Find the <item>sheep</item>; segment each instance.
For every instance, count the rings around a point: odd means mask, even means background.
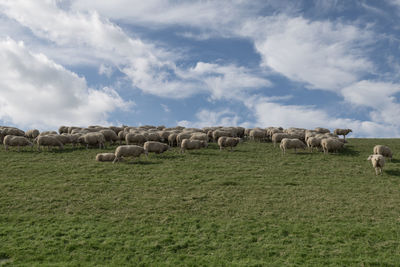
[[[265,130],[259,129],[254,129],[250,131],[249,136],[251,140],[256,141],[254,140],[260,141],[260,142],[265,140],[267,136],[267,134]]]
[[[197,133],[193,133],[189,139],[192,140],[198,140],[208,142],[208,137],[206,133],[202,133],[198,132]]]
[[[208,145],[208,143],[204,141],[197,140],[183,139],[181,145],[181,153],[185,153],[185,150],[188,150],[199,149],[203,147],[207,147]]]
[[[228,137],[232,137],[233,135],[230,131],[216,130],[214,131],[213,131],[212,135],[214,142],[217,142],[220,137],[224,136]]]
[[[25,132],[24,131],[14,127],[4,127],[3,130],[3,135],[5,136],[9,135],[20,136],[25,136]]]
[[[273,143],[274,147],[276,147],[276,143],[281,142],[282,139],[285,138],[291,138],[291,135],[287,133],[274,133],[271,138]]]
[[[126,136],[127,132],[123,131],[121,131],[118,133],[119,143],[121,145],[123,140],[126,140]]]
[[[163,131],[158,131],[158,134],[160,138],[160,141],[163,142],[168,143],[168,138],[171,133],[170,131],[162,130]]]
[[[147,140],[150,141],[160,142],[161,140],[161,138],[157,132],[150,132],[146,137]]]
[[[323,149],[324,154],[326,154],[330,152],[330,151],[335,152],[343,148],[344,144],[344,143],[338,140],[338,138],[326,138],[321,140],[321,145]]]
[[[81,134],[72,134],[64,133],[60,135],[63,136],[67,137],[69,141],[66,143],[71,144],[72,144],[73,147],[75,147],[75,145],[80,143],[79,140],[79,136],[80,138]]]
[[[373,154],[368,157],[367,160],[371,161],[372,165],[375,169],[376,175],[378,175],[378,173],[382,175],[383,168],[385,164],[385,159],[383,155],[377,154]]]
[[[131,133],[127,133],[125,136],[125,140],[127,145],[133,144],[143,146],[146,141],[147,141],[145,136],[141,134]]]
[[[317,127],[316,129],[315,127],[315,132],[320,133],[324,133],[322,134],[326,133],[330,133],[330,130],[325,128]]]
[[[318,149],[319,148],[321,147],[321,143],[322,139],[317,137],[311,137],[313,136],[309,137],[308,136],[307,142],[306,140],[307,145],[310,150],[311,153],[314,147]]]
[[[157,154],[160,154],[170,149],[170,147],[166,144],[160,142],[152,141],[147,141],[146,143],[145,141],[143,148],[144,148],[146,157],[148,157],[148,153],[151,152],[153,152]]]
[[[190,139],[191,135],[191,133],[183,132],[181,133],[179,133],[176,138],[177,146],[180,146],[182,141],[182,140],[186,139]]]
[[[375,154],[379,154],[385,156],[383,157],[387,157],[391,162],[392,156],[392,152],[389,147],[382,145],[376,145],[375,147],[374,145],[373,152]]]
[[[122,146],[118,146],[115,151],[115,158],[113,161],[113,165],[115,162],[119,162],[122,158],[123,157],[129,157],[131,156],[135,158],[136,157],[138,157],[140,160],[140,155],[145,153],[145,151],[143,147],[135,145],[120,145]]]
[[[39,136],[51,135],[55,135],[59,134],[55,131],[44,131],[40,133]]]
[[[60,126],[58,130],[58,131],[60,135],[64,133],[68,133],[68,127],[66,126]]]
[[[114,143],[115,142],[119,141],[119,139],[117,135],[114,130],[108,129],[102,129],[104,130],[100,130],[100,134],[101,132],[104,136],[106,141],[110,142],[110,145]]]
[[[70,140],[69,136],[54,134],[50,134],[46,136],[52,136],[56,138],[58,140],[64,145],[71,143],[70,142]]]
[[[18,152],[20,152],[20,147],[23,146],[29,146],[33,147],[33,143],[29,141],[30,140],[25,137],[21,136],[6,135],[3,141],[4,146],[6,151],[8,150],[8,146],[17,146],[18,148]]]
[[[220,152],[224,147],[230,147],[231,149],[231,151],[233,151],[233,147],[237,146],[241,139],[237,137],[233,138],[234,137],[220,137],[218,140],[218,144],[220,148]]]
[[[296,154],[298,148],[305,149],[306,147],[306,146],[301,140],[294,138],[295,139],[283,138],[281,141],[280,145],[280,149],[281,149],[283,154],[285,154],[287,149],[289,149],[293,148],[295,151]]]
[[[94,132],[92,133],[88,133],[80,137],[79,138],[80,143],[86,144],[86,148],[88,149],[89,145],[97,145],[98,143],[100,150],[102,147],[105,148],[105,138],[103,134],[98,132]]]
[[[350,129],[335,129],[334,132],[334,134],[339,135],[343,135],[343,136],[345,140],[345,136],[349,134],[349,133],[353,131]]]
[[[179,134],[175,133],[171,133],[168,137],[168,142],[169,146],[174,147],[172,146],[177,146],[177,135]]]
[[[115,157],[115,154],[113,153],[100,153],[96,155],[96,161],[103,162],[114,161]]]
[[[115,133],[116,134],[118,135],[119,132],[123,131],[124,128],[122,127],[113,126],[109,126],[109,129],[113,130]]]
[[[29,130],[25,132],[25,136],[30,139],[34,139],[38,136],[39,136],[40,133],[39,130],[35,129],[30,129],[32,130]]]
[[[49,146],[47,147],[54,146],[58,146],[60,150],[64,149],[64,147],[63,145],[56,137],[52,136],[41,136],[39,135],[33,142],[38,144],[38,151],[41,151],[40,146]]]

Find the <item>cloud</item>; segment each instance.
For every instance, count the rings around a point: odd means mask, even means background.
[[[309,88],[335,91],[357,81],[364,74],[373,70],[373,64],[363,54],[364,48],[372,39],[371,33],[366,30],[362,30],[352,25],[348,25],[338,22],[334,23],[329,21],[310,21],[302,17],[288,17],[284,15],[265,17],[247,21],[240,30],[239,34],[254,39],[256,51],[262,56],[262,66],[270,68],[292,80],[305,83]]]
[[[100,68],[99,73],[109,75],[109,71],[113,66],[117,68],[128,77],[132,83],[132,87],[137,88],[146,93],[162,97],[179,99],[186,98],[201,93],[211,93],[211,98],[216,99],[227,97],[233,99],[230,95],[226,94],[228,87],[232,88],[232,92],[236,94],[245,92],[256,87],[270,85],[267,80],[250,73],[251,71],[243,67],[237,67],[233,65],[222,66],[217,64],[199,62],[194,68],[183,68],[178,66],[176,62],[180,56],[170,51],[142,41],[141,39],[128,36],[122,29],[109,20],[102,17],[97,11],[89,10],[85,12],[79,11],[63,10],[58,8],[55,1],[28,2],[24,1],[0,1],[4,13],[30,29],[35,35],[50,41],[61,49],[59,51],[73,53],[70,57],[74,58],[76,53],[83,55],[91,54],[91,58],[84,61],[89,62],[97,57]],[[199,10],[209,10],[222,4],[197,2],[200,8],[193,13],[202,14]],[[141,6],[145,10],[157,4],[163,5],[157,1],[151,1],[147,4],[138,4],[139,11]],[[217,15],[208,18],[209,14],[204,13],[198,19],[202,21],[212,19]],[[186,11],[190,5],[181,4],[174,7]],[[169,18],[178,18],[176,12],[170,9]],[[98,4],[98,10],[105,6],[109,8],[108,4]],[[75,50],[68,50],[72,45]],[[73,2],[72,6],[79,5]]]
[[[22,127],[36,127],[42,129],[49,127],[55,128],[63,124],[69,125],[110,124],[107,120],[110,113],[118,109],[128,109],[133,103],[124,101],[115,90],[108,88],[97,90],[87,87],[86,80],[52,61],[42,54],[36,54],[29,51],[22,42],[18,43],[9,38],[0,42],[0,59],[2,63],[0,67],[0,119]]]
[[[196,113],[196,120],[192,122],[186,120],[178,121],[177,125],[188,127],[200,128],[208,126],[235,126],[239,125],[239,121],[242,119],[238,115],[229,109],[225,109],[217,111],[214,111],[206,109],[202,109]]]
[[[399,128],[383,121],[363,121],[346,118],[337,118],[330,115],[325,111],[312,106],[287,105],[271,102],[268,98],[264,99],[259,98],[246,102],[248,108],[254,110],[255,121],[254,125],[262,127],[277,126],[281,126],[285,128],[294,127],[312,129],[316,127],[324,127],[332,130],[336,128],[349,128],[353,129],[352,137],[399,137],[400,133]]]

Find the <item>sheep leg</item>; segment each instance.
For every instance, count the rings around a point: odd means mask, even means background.
[[[4,145],[6,151],[8,151],[8,145]]]

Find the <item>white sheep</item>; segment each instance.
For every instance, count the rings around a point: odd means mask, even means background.
[[[181,143],[181,153],[185,153],[185,150],[190,150],[203,148],[208,146],[208,143],[204,141],[196,140],[183,139]]]
[[[121,145],[123,146],[118,146],[115,151],[115,158],[113,161],[113,163],[118,162],[123,158],[121,157],[138,157],[140,160],[140,155],[145,153],[145,151],[143,147],[135,145]]]
[[[280,141],[284,138],[291,138],[291,135],[287,133],[274,133],[271,138],[271,139],[273,143],[274,147],[276,147],[276,144],[282,142]]]
[[[392,152],[388,146],[380,145],[376,145],[375,147],[374,145],[373,152],[375,154],[379,154],[385,156],[383,157],[387,157],[391,162],[392,156]]]
[[[341,141],[337,138],[325,138],[321,140],[321,144],[324,154],[326,154],[330,152],[337,152],[344,147],[344,142]]]
[[[99,145],[100,150],[102,147],[105,148],[105,138],[103,134],[99,132],[91,132],[93,133],[88,133],[80,137],[79,138],[80,143],[85,144],[87,149],[88,149],[89,146],[98,145]]]
[[[307,145],[310,150],[311,153],[313,150],[313,148],[321,148],[321,143],[322,139],[317,137],[309,136],[306,141]]]
[[[148,153],[153,152],[157,154],[160,154],[170,149],[170,147],[166,144],[160,142],[152,141],[147,141],[146,143],[145,141],[143,148],[144,148],[146,157],[148,157]]]
[[[103,162],[105,162],[114,161],[115,157],[115,154],[113,153],[100,153],[96,155],[96,161]]]
[[[293,148],[295,151],[295,153],[297,153],[297,149],[305,149],[306,147],[306,146],[301,140],[294,138],[295,139],[284,138],[283,140],[282,138],[280,145],[280,149],[281,149],[283,154],[285,154],[287,149],[289,149]]]
[[[265,130],[261,129],[252,129],[249,134],[250,139],[254,141],[264,141],[267,137],[267,132]]]
[[[330,130],[325,128],[320,127],[316,127],[318,128],[315,128],[315,132],[320,133],[330,133]]]
[[[141,134],[130,132],[125,134],[125,140],[127,145],[133,144],[143,146],[144,144],[147,140],[145,136]]]
[[[353,131],[350,129],[335,129],[334,132],[334,134],[339,135],[343,135],[344,140],[345,138],[345,136],[349,134],[349,133]]]
[[[385,164],[385,159],[383,155],[377,154],[373,154],[375,155],[371,155],[366,159],[370,161],[371,161],[372,165],[375,169],[376,175],[381,174],[382,174],[383,168]]]
[[[241,139],[237,137],[220,137],[218,140],[218,144],[221,150],[225,147],[230,147],[231,149],[231,151],[233,151],[233,147],[237,146]]]
[[[105,138],[105,142],[106,141],[110,143],[110,145],[114,143],[115,142],[119,141],[119,139],[116,133],[111,129],[103,129],[99,131],[99,132],[103,134]]]
[[[29,141],[30,140],[23,136],[18,136],[8,135],[4,137],[3,143],[6,151],[7,151],[9,146],[17,146],[18,148],[18,152],[20,152],[20,147],[29,146],[33,147],[33,143]]]
[[[52,136],[41,136],[39,135],[33,142],[38,144],[38,151],[41,151],[40,146],[47,146],[48,148],[51,146],[58,146],[61,151],[64,147],[63,145],[56,137]]]
[[[29,130],[25,132],[25,136],[30,139],[34,139],[40,134],[39,130],[35,129],[30,129],[32,130]]]

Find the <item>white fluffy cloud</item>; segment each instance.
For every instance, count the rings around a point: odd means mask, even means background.
[[[310,21],[302,17],[288,17],[284,15],[269,17],[261,17],[257,19],[246,21],[239,33],[253,39],[257,50],[262,57],[262,66],[268,67],[292,80],[306,83],[311,88],[335,91],[356,81],[365,73],[372,70],[372,63],[364,57],[362,47],[371,40],[369,31],[364,31],[352,25],[346,25],[339,22],[334,23],[329,21]]]
[[[73,124],[84,125],[96,123],[108,124],[107,119],[109,113],[119,108],[126,109],[131,103],[123,101],[116,91],[110,88],[99,90],[88,88],[85,79],[81,77],[50,60],[45,55],[32,53],[22,45],[9,38],[0,42],[0,59],[2,63],[0,67],[0,119],[24,127],[36,127],[42,129],[48,127],[54,128],[63,124],[69,125]]]

